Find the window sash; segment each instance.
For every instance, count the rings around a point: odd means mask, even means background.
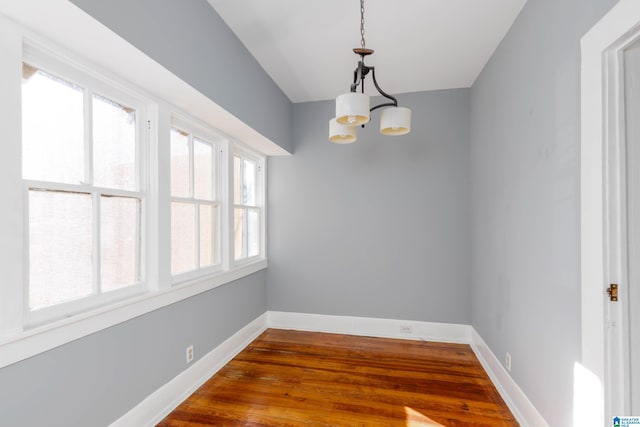
[[[121,294],[126,295],[130,294],[129,288],[140,289],[146,287],[146,267],[147,263],[145,250],[146,230],[144,225],[147,209],[147,201],[144,193],[123,190],[99,189],[86,185],[79,186],[68,184],[52,183],[37,181],[23,180],[24,208],[25,221],[24,234],[24,292],[23,311],[28,319],[35,319],[40,323],[51,315],[64,311],[64,309],[58,310],[54,307],[96,306],[96,302],[101,298],[106,302],[119,299]],[[91,270],[91,293],[87,296],[39,308],[30,308],[31,285],[30,276],[30,233],[31,229],[29,217],[31,210],[29,204],[29,196],[32,191],[37,191],[67,194],[87,194],[91,199],[91,249],[92,255]],[[113,197],[133,199],[139,201],[139,216],[138,245],[136,249],[138,258],[137,269],[137,280],[119,289],[105,291],[102,286],[100,270],[101,266],[101,230],[100,221],[101,201],[102,197]],[[31,321],[26,321],[27,326],[34,326]],[[104,297],[105,293],[114,295],[109,297]]]
[[[188,165],[188,193],[176,195],[171,194],[170,200],[171,206],[171,215],[174,214],[173,204],[193,205],[193,230],[189,230],[193,235],[193,253],[186,255],[193,260],[193,268],[186,270],[174,270],[174,257],[179,256],[174,247],[174,237],[172,237],[171,262],[171,269],[172,283],[177,284],[223,270],[224,260],[222,245],[222,203],[220,198],[223,179],[220,169],[219,152],[223,141],[217,136],[213,130],[183,118],[173,117],[171,123],[171,133],[181,135],[186,139],[188,160],[182,162]],[[198,167],[196,160],[196,150],[197,144],[210,147],[211,158],[210,171],[210,199],[196,196],[197,188],[196,175]],[[207,265],[202,265],[201,208],[209,205],[216,214],[216,218],[212,225],[212,244],[213,264]],[[173,231],[174,223],[172,218],[170,234],[174,236]],[[171,172],[178,171],[172,162]],[[170,147],[173,147],[174,140],[170,140]],[[174,157],[170,152],[170,158],[173,163]],[[173,180],[169,192],[172,194]]]
[[[232,226],[234,231],[231,237],[233,241],[233,261],[235,265],[241,265],[265,257],[265,236],[264,191],[265,180],[264,173],[264,158],[237,147],[234,151],[232,164],[233,170],[232,175],[234,179],[233,186]],[[245,180],[247,176],[245,168],[248,161],[255,165],[254,174],[254,197],[247,197],[246,184]],[[257,239],[254,243],[251,239],[249,218],[251,212],[257,217],[256,231]],[[236,224],[236,212],[242,212],[241,219],[241,224]],[[239,231],[243,232],[240,237],[235,234]],[[253,204],[246,204],[253,199]],[[250,246],[257,249],[250,250]]]
[[[23,175],[24,218],[23,321],[24,327],[32,327],[112,302],[145,291],[148,261],[146,254],[147,228],[147,193],[148,179],[146,169],[147,138],[144,129],[147,120],[145,103],[130,88],[111,82],[75,63],[59,60],[44,52],[25,46],[23,51],[22,62],[70,84],[82,88],[83,103],[82,116],[83,129],[82,180],[76,183],[65,183],[53,181],[26,179]],[[91,241],[91,293],[85,296],[37,308],[30,308],[30,297],[32,290],[29,262],[32,249],[28,240],[31,228],[29,198],[32,191],[58,192],[70,194],[88,194],[91,199],[91,233],[88,237]],[[133,127],[133,146],[130,150],[132,167],[135,180],[124,188],[107,188],[93,185],[95,168],[94,149],[96,143],[94,132],[94,101],[97,97],[115,105],[125,106],[135,112],[135,121]],[[102,244],[101,201],[106,197],[116,197],[136,200],[139,214],[133,250],[136,257],[134,276],[135,280],[119,288],[106,292],[103,285],[101,252]]]
[[[261,216],[262,218],[262,209],[257,207],[241,205],[234,205],[234,257],[234,261],[239,262],[243,262],[261,257],[263,244],[263,234]],[[255,224],[252,223],[250,216],[255,216]],[[235,235],[238,231],[242,232],[240,236]],[[235,221],[240,218],[241,223],[239,224]],[[254,232],[251,231],[253,227]]]
[[[93,184],[93,131],[91,123],[93,111],[93,95],[106,98],[113,102],[132,109],[136,111],[135,142],[135,187],[130,191],[148,191],[149,185],[148,166],[148,134],[144,129],[150,127],[147,110],[148,101],[144,101],[147,97],[135,90],[130,86],[108,77],[81,63],[67,58],[59,59],[57,55],[43,48],[35,48],[28,44],[23,46],[22,62],[28,64],[74,85],[84,88],[84,157],[85,173],[84,180],[80,185]],[[109,192],[118,188],[109,188]]]

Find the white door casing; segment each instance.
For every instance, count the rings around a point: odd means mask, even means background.
[[[636,0],[621,0],[582,38],[581,101],[581,231],[582,366],[599,381],[589,392],[589,404],[580,409],[589,412],[590,420],[601,420],[601,426],[614,415],[624,415],[629,408],[628,377],[628,350],[625,346],[626,320],[624,313],[628,299],[626,293],[627,266],[626,253],[626,193],[623,186],[626,173],[624,134],[623,51],[637,38],[640,21],[640,3]],[[605,292],[610,283],[617,283],[621,286],[619,303],[610,302]]]
[[[626,158],[627,164],[626,184],[627,204],[627,225],[628,235],[627,244],[628,252],[627,261],[628,269],[627,286],[625,290],[626,300],[622,300],[623,316],[623,325],[626,329],[625,336],[629,338],[622,343],[628,344],[624,350],[627,357],[625,366],[628,370],[625,374],[625,390],[629,405],[628,414],[640,414],[640,40],[636,42],[624,51],[624,90]]]

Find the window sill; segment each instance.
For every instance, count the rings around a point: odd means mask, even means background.
[[[0,368],[7,366],[46,351],[107,328],[218,287],[267,268],[268,264],[266,259],[260,259],[255,262],[238,267],[233,270],[214,274],[157,291],[149,291],[139,296],[83,313],[58,321],[37,327],[0,341]]]

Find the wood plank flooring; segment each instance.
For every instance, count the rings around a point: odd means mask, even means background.
[[[468,345],[377,338],[330,334],[268,329],[162,421],[159,427],[236,426],[458,426],[490,427],[518,425]]]

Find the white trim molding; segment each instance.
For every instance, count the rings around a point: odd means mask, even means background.
[[[190,395],[230,361],[234,357],[246,347],[266,329],[267,319],[266,312],[248,324],[166,384],[161,387],[120,418],[110,425],[113,427],[151,427],[156,425]]]
[[[592,386],[587,390],[580,390],[581,401],[576,401],[574,411],[597,425],[603,425],[610,421],[611,403],[607,397],[611,391],[607,369],[605,321],[606,317],[604,291],[610,278],[608,268],[608,244],[605,238],[608,229],[607,210],[610,202],[607,187],[608,154],[609,144],[616,136],[612,131],[617,99],[606,81],[607,73],[611,73],[611,62],[629,40],[640,22],[640,3],[636,0],[620,0],[581,40],[581,202],[581,252],[582,358],[581,369],[597,380],[587,382]]]
[[[472,327],[468,325],[425,322],[419,321],[386,319],[347,316],[325,315],[315,314],[268,311],[268,328],[286,329],[376,337],[459,343],[470,344]]]
[[[147,293],[88,312],[32,329],[17,336],[0,342],[0,368],[7,366],[35,355],[104,329],[204,292],[267,268],[267,261],[263,260],[235,270],[210,277],[204,278],[152,293]]]
[[[543,427],[548,426],[548,424],[527,397],[500,362],[479,334],[473,328],[472,332],[471,347],[501,396],[513,414],[522,426]]]
[[[470,325],[439,323],[405,320],[371,318],[271,311],[267,311],[159,389],[111,425],[111,427],[152,426],[159,422],[199,387],[268,328],[285,329],[315,332],[337,333],[352,335],[469,344],[503,399],[522,427],[547,427],[547,423],[495,356],[479,334]]]

